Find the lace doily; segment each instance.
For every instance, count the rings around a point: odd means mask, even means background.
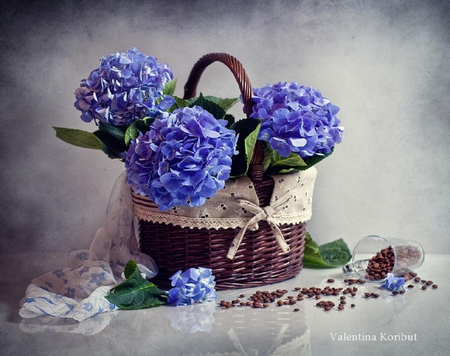
[[[249,203],[258,207],[259,201],[253,183],[247,176],[227,180],[225,188],[219,191],[201,207],[177,207],[163,212],[147,197],[132,192],[134,212],[139,219],[156,223],[171,224],[182,227],[215,229],[224,228],[241,228],[256,215],[249,210]],[[317,170],[313,167],[307,170],[286,174],[272,176],[275,183],[273,193],[271,198],[270,207],[277,207],[272,220],[277,224],[296,224],[310,220],[312,213],[312,203],[313,191]],[[249,227],[257,230],[257,225]]]

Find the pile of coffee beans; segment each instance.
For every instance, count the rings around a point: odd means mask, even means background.
[[[391,246],[383,249],[369,260],[366,270],[365,278],[372,281],[376,281],[385,279],[388,273],[392,272],[395,262],[395,257],[394,252]],[[415,246],[397,246],[395,252],[397,255],[397,270],[407,270],[409,266],[416,264],[421,258],[421,253]]]
[[[306,299],[320,300],[315,305],[325,311],[329,311],[335,309],[340,311],[344,310],[347,303],[347,297],[354,301],[359,289],[354,285],[363,285],[367,282],[362,279],[343,279],[343,283],[349,287],[333,287],[329,285],[322,288],[318,287],[295,287],[292,291],[292,295],[287,289],[278,289],[274,291],[257,291],[248,297],[244,294],[240,294],[239,298],[229,301],[221,300],[219,306],[225,309],[236,307],[249,307],[259,309],[267,308],[272,304],[279,307],[296,305]],[[415,282],[412,284],[408,284],[406,288],[414,288],[414,284],[420,283],[422,284],[421,289],[425,290],[428,288],[437,289],[439,286],[430,280],[424,280],[417,276],[417,273],[411,272],[403,276],[408,283]],[[376,299],[380,297],[379,293],[369,292],[362,293],[362,298],[367,299]],[[400,291],[391,291],[392,295],[402,294],[406,292],[402,290]],[[330,278],[326,282],[330,284],[335,283],[335,280]],[[292,311],[297,313],[300,309],[296,306]],[[327,300],[338,296],[338,301]],[[355,304],[351,302],[350,307],[355,308]],[[322,301],[323,297],[328,299]]]
[[[392,272],[395,262],[395,258],[393,250],[391,246],[387,248],[383,249],[370,259],[368,265],[366,269],[366,273],[365,278],[372,281],[379,280],[386,278],[388,273]]]

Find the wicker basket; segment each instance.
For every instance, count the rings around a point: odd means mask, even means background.
[[[215,229],[182,227],[171,224],[157,223],[139,218],[139,239],[141,251],[152,257],[159,268],[159,273],[155,280],[161,287],[168,286],[168,278],[177,271],[200,266],[212,269],[216,279],[216,290],[227,289],[245,288],[275,283],[294,277],[301,271],[304,251],[305,223],[280,225],[279,229],[290,248],[289,252],[283,252],[276,240],[270,224],[266,221],[259,221],[259,229],[255,231],[247,230],[233,260],[227,259],[227,253],[240,228]],[[239,86],[244,104],[244,110],[249,117],[252,109],[252,87],[243,67],[237,59],[225,53],[211,53],[200,58],[193,68],[185,86],[185,99],[196,96],[196,87],[205,68],[215,61],[222,62],[231,70]],[[263,153],[261,145],[257,145],[253,155],[248,175],[254,185],[261,208],[269,205],[275,181],[269,176],[263,176]],[[133,194],[133,203],[137,206],[142,198]]]

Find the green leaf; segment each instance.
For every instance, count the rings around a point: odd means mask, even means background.
[[[334,266],[340,266],[344,265],[349,261],[351,257],[351,253],[343,239],[339,239],[319,246],[319,250],[322,257],[329,265]]]
[[[232,157],[232,164],[230,176],[234,178],[242,176],[246,174],[248,170],[261,125],[260,120],[254,119],[237,120],[231,127],[239,135],[237,145],[238,154]]]
[[[117,305],[120,309],[129,310],[141,309],[158,306],[166,304],[167,298],[167,293],[161,290],[154,284],[142,277],[137,265],[134,260],[130,260],[125,267],[125,272],[126,280],[112,289],[106,297],[107,300]]]
[[[305,158],[304,160],[307,166],[307,168],[311,167],[316,164],[318,163],[332,154],[334,150],[334,147],[332,147],[330,153],[323,155],[315,155],[311,157]]]
[[[226,126],[228,128],[230,128],[236,121],[234,116],[230,114],[225,114],[224,118],[222,118],[228,122]]]
[[[111,159],[121,159],[120,154],[127,150],[126,149],[125,142],[116,138],[106,131],[100,129],[92,133],[100,140],[102,147],[103,152],[107,154]]]
[[[56,136],[63,141],[72,145],[83,148],[102,150],[102,144],[98,139],[93,133],[84,131],[82,130],[66,128],[57,127],[53,127],[56,132]]]
[[[293,168],[306,167],[307,165],[305,162],[298,153],[292,153],[287,157],[283,157],[275,150],[273,150],[273,156],[271,166],[275,168],[276,167],[279,169],[289,168]]]
[[[133,260],[129,260],[124,269],[124,274],[126,279],[129,279],[133,274],[137,269],[138,271],[138,267],[135,261]]]
[[[131,124],[126,131],[125,134],[124,140],[126,147],[128,147],[133,139],[139,136],[140,132],[135,122]]]
[[[175,78],[175,79],[165,84],[163,91],[163,94],[166,95],[172,96],[174,94],[176,87],[177,82],[177,78]]]
[[[122,128],[106,123],[100,122],[99,125],[99,129],[104,131],[108,133],[115,138],[119,140],[124,140],[125,133],[126,127]]]
[[[304,267],[309,268],[332,268],[345,265],[351,259],[351,254],[346,243],[341,239],[336,240],[319,246],[316,243],[307,232],[305,240],[305,246],[303,262]]]
[[[142,134],[144,134],[148,131],[151,124],[151,123],[155,120],[147,117],[146,118],[140,119],[133,122],[127,129],[125,133],[124,140],[124,142],[127,148],[128,148],[132,140]]]
[[[183,99],[175,96],[173,96],[174,100],[175,100],[175,104],[174,104],[169,108],[168,112],[170,113],[176,110],[176,109],[190,106],[192,103],[192,101],[186,100]]]
[[[213,101],[206,99],[200,92],[200,96],[194,101],[190,104],[190,108],[197,105],[201,107],[210,113],[217,119],[223,119],[226,113],[224,109],[218,104]]]
[[[205,99],[212,102],[216,103],[218,105],[226,112],[230,109],[238,102],[239,102],[239,98],[220,98],[212,96],[204,96]]]

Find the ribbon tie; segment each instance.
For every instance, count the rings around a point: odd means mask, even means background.
[[[286,195],[278,200],[274,206],[261,207],[247,200],[237,200],[239,205],[255,215],[249,220],[236,236],[230,246],[227,256],[228,259],[233,259],[242,241],[244,235],[250,225],[256,225],[259,221],[264,220],[268,222],[277,241],[283,252],[287,252],[290,251],[290,247],[286,242],[281,231],[278,226],[275,218],[277,213],[282,209],[284,204],[290,200],[291,196]]]

